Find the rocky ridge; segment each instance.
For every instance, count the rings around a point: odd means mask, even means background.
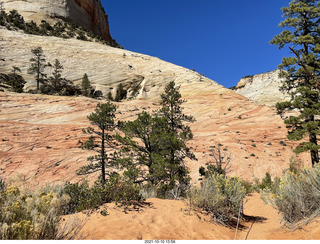
[[[282,93],[279,89],[282,84],[283,79],[279,78],[279,70],[276,70],[265,73],[262,73],[257,75],[253,75],[247,76],[241,79],[238,83],[234,89],[236,92],[260,104],[274,106],[277,102],[281,102],[289,99],[290,98],[288,94]]]
[[[15,9],[28,21],[33,21],[40,23],[42,19],[50,22],[54,22],[57,20],[63,20],[83,27],[97,35],[99,35],[110,43],[113,43],[109,28],[108,16],[102,6],[100,0],[61,0],[57,1],[45,0],[1,0],[4,4],[4,8],[8,11]]]

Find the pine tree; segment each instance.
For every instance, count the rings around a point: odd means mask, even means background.
[[[96,151],[98,154],[92,157],[87,158],[91,163],[87,165],[80,168],[77,172],[78,175],[84,175],[89,174],[100,171],[101,173],[101,183],[104,184],[106,180],[106,174],[111,176],[113,172],[106,172],[106,168],[111,169],[117,168],[117,163],[115,159],[115,155],[114,150],[116,146],[112,135],[115,129],[115,124],[114,120],[115,118],[116,106],[109,102],[105,104],[98,104],[94,112],[89,115],[88,118],[92,125],[96,126],[96,128],[89,127],[83,131],[91,135],[88,140],[83,143],[81,142],[83,148],[90,150]]]
[[[168,159],[171,184],[174,185],[176,180],[183,182],[188,173],[188,171],[184,163],[184,159],[187,157],[194,160],[196,159],[194,155],[186,144],[187,141],[192,139],[193,135],[190,128],[186,123],[193,123],[195,120],[193,116],[183,114],[183,109],[181,106],[186,100],[181,99],[181,95],[179,91],[180,87],[176,87],[174,80],[165,87],[164,93],[160,95],[162,100],[161,102],[162,108],[158,112],[159,115],[164,117],[169,125],[170,131],[175,139],[170,141],[170,150]]]
[[[127,154],[128,157],[124,161],[124,167],[133,169],[132,165],[138,170],[134,174],[130,173],[134,178],[130,179],[137,183],[146,181],[154,185],[158,184],[161,181],[167,181],[166,170],[166,155],[168,155],[167,145],[170,140],[167,135],[168,129],[166,122],[163,118],[155,117],[145,111],[139,114],[137,119],[133,121],[124,122],[120,128],[125,135],[124,138],[117,134],[117,140],[123,145],[122,152]]]
[[[81,88],[82,95],[85,96],[90,97],[92,95],[92,91],[93,89],[91,85],[90,81],[87,74],[85,73],[82,79]]]
[[[40,87],[40,83],[43,83],[44,79],[46,76],[46,74],[44,72],[45,67],[47,66],[45,62],[46,62],[45,55],[44,55],[42,47],[38,47],[30,51],[33,53],[34,57],[30,59],[31,64],[29,70],[28,68],[28,73],[34,75],[35,75],[36,80],[37,84],[37,89],[38,91]]]
[[[300,153],[310,151],[312,165],[319,163],[319,152],[318,138],[320,130],[320,122],[316,115],[320,115],[320,34],[320,6],[319,1],[311,0],[292,0],[288,7],[283,7],[282,10],[286,19],[281,22],[279,26],[285,28],[283,32],[275,36],[270,43],[276,45],[281,49],[288,45],[292,56],[283,58],[282,62],[279,66],[282,70],[279,77],[284,77],[285,80],[281,88],[282,91],[287,92],[291,95],[291,100],[277,104],[277,111],[281,114],[287,111],[294,110],[300,113],[296,116],[291,116],[285,120],[288,130],[288,139],[299,141],[308,136],[308,142],[302,142],[295,150],[296,153]]]
[[[53,64],[53,68],[52,77],[50,77],[49,81],[50,81],[52,88],[52,89],[54,93],[59,93],[57,92],[61,91],[63,85],[62,82],[63,81],[62,74],[63,67],[58,59],[55,59],[55,63]]]
[[[154,114],[150,114],[145,111],[138,115],[137,120],[126,122],[121,128],[125,135],[125,137],[118,136],[117,139],[124,145],[122,149],[132,159],[133,163],[138,169],[142,169],[135,176],[135,182],[141,182],[145,181],[149,182],[153,185],[161,184],[158,190],[159,196],[165,196],[166,192],[176,187],[183,195],[183,186],[188,186],[190,181],[189,172],[184,161],[186,157],[196,159],[188,146],[185,142],[193,138],[192,133],[189,126],[185,125],[185,122],[193,122],[195,118],[183,114],[181,105],[183,101],[179,92],[179,88],[176,88],[173,81],[166,87],[164,94],[162,94],[162,108]]]

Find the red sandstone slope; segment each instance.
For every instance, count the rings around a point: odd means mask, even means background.
[[[41,185],[48,181],[60,182],[79,179],[74,173],[77,168],[86,163],[88,152],[78,148],[78,141],[85,138],[81,130],[89,125],[86,116],[92,112],[99,101],[85,98],[61,97],[25,94],[4,93],[0,91],[0,124],[1,128],[0,149],[0,165],[1,173],[4,177],[22,174],[28,179],[33,179]],[[184,105],[184,113],[193,115],[197,121],[190,126],[194,134],[194,139],[190,143],[198,161],[186,161],[190,169],[193,182],[196,183],[198,178],[198,170],[200,166],[211,160],[209,154],[210,147],[220,143],[225,152],[231,154],[232,158],[230,175],[237,175],[250,180],[256,177],[262,178],[268,170],[272,175],[278,175],[287,168],[294,144],[286,140],[286,129],[281,118],[276,113],[272,107],[258,105],[233,92],[229,92],[225,88],[221,94],[213,87],[199,84],[186,84],[181,87],[181,93],[187,101]],[[155,110],[159,105],[150,100],[133,100],[117,104],[118,110],[117,118],[123,120],[134,119],[138,113],[144,110]],[[190,91],[197,89],[195,94]],[[279,142],[285,142],[285,146]]]

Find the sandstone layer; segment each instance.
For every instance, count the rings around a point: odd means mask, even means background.
[[[28,21],[32,20],[38,23],[44,20],[52,22],[58,19],[76,24],[76,25],[85,27],[88,30],[93,32],[93,33],[102,37],[110,43],[112,43],[112,38],[109,29],[108,17],[106,14],[104,9],[101,4],[100,0],[60,0],[56,1],[48,0],[1,0],[4,4],[4,8],[8,11],[15,9]]]
[[[260,104],[269,105],[274,106],[278,102],[287,101],[290,97],[289,95],[284,93],[279,90],[280,86],[282,85],[283,79],[279,78],[279,70],[275,70],[266,73],[262,73],[257,75],[249,76],[245,77],[240,80],[235,88],[236,92]]]
[[[181,84],[181,93],[187,101],[184,105],[184,113],[193,115],[197,121],[190,125],[194,135],[194,139],[188,143],[198,160],[187,160],[186,164],[190,170],[193,184],[199,184],[199,167],[213,161],[210,152],[213,146],[221,145],[223,152],[231,156],[231,168],[227,175],[236,175],[248,180],[264,177],[266,172],[270,172],[272,176],[280,175],[288,167],[291,157],[297,157],[291,152],[296,143],[288,141],[286,137],[287,131],[282,120],[276,113],[274,108],[257,104],[227,89],[223,89],[219,86],[201,82],[194,82]],[[85,150],[80,149],[78,142],[87,138],[81,130],[90,125],[86,116],[92,112],[99,101],[81,97],[61,97],[0,92],[0,125],[1,129],[0,148],[0,166],[1,176],[6,178],[21,174],[24,180],[33,185],[42,185],[48,182],[55,182],[76,181],[80,179],[75,173],[76,169],[87,163],[87,157],[93,154]],[[160,104],[151,99],[146,100],[134,100],[118,103],[117,119],[124,120],[134,120],[143,110],[152,111],[158,108]],[[310,164],[308,154],[301,154],[304,164]],[[87,179],[92,182],[98,175],[90,175]]]

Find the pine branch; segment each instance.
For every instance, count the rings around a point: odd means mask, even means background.
[[[305,62],[302,61],[298,52],[296,51],[291,47],[288,48],[296,55],[296,56],[298,60],[298,64],[302,66],[307,74],[313,79],[319,88],[320,88],[320,82],[318,80],[312,73],[308,68]]]

